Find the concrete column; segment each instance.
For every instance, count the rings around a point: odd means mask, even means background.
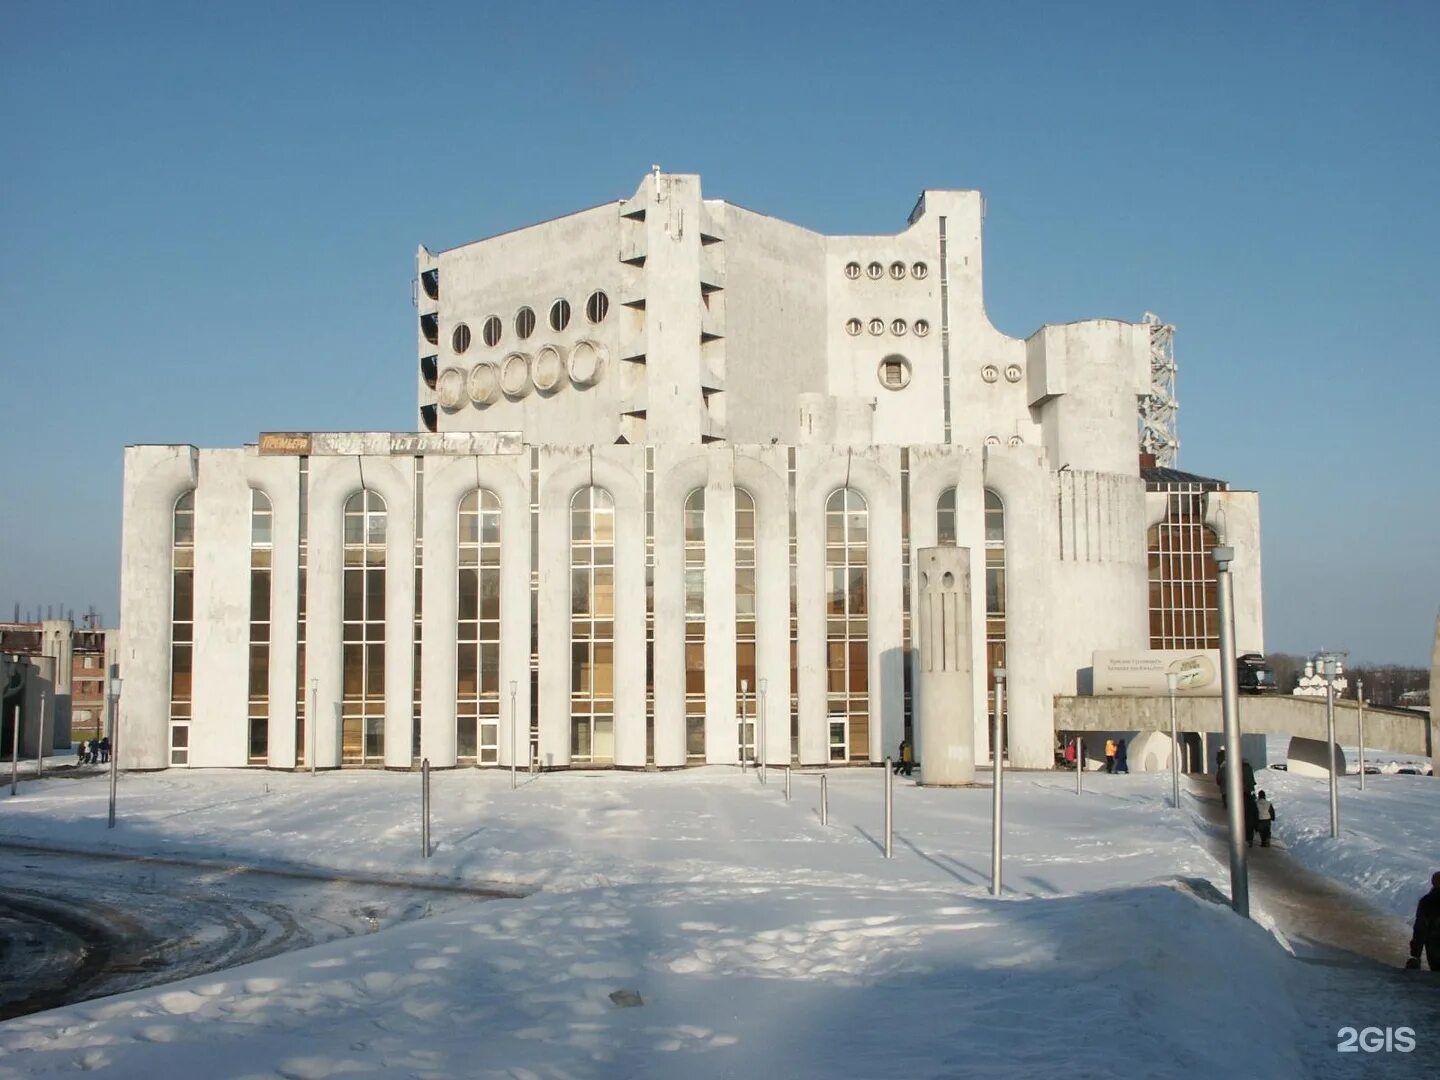
[[[972,676],[971,625],[972,598],[969,548],[946,546],[921,549],[916,554],[919,584],[915,613],[918,617],[917,648],[920,668],[916,741],[922,768],[922,783],[928,786],[949,786],[973,783],[975,758],[974,726],[975,696]]]

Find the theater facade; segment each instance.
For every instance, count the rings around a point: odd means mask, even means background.
[[[743,761],[867,764],[894,753],[916,714],[911,601],[916,550],[945,543],[967,548],[973,589],[968,611],[979,758],[988,758],[994,668],[1006,669],[1007,756],[1022,768],[1053,765],[1053,698],[1083,690],[1094,649],[1201,646],[1215,630],[1205,546],[1221,536],[1235,548],[1239,649],[1262,651],[1258,496],[1171,470],[1141,472],[1136,403],[1151,390],[1150,327],[1110,318],[1043,327],[1022,341],[990,326],[982,298],[982,197],[975,191],[926,190],[897,235],[828,237],[702,194],[699,176],[652,172],[629,198],[417,259],[414,432],[266,432],[239,449],[139,444],[125,449],[121,764],[126,768],[499,766],[672,768]]]

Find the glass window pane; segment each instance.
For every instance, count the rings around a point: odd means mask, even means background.
[[[480,618],[487,620],[498,620],[500,616],[500,578],[497,572],[486,572],[481,582],[480,613]]]
[[[591,611],[589,594],[590,584],[589,570],[573,570],[571,574],[571,608],[572,614],[587,614]]]
[[[692,569],[684,571],[684,591],[685,611],[687,615],[704,615],[704,569]]]
[[[194,583],[193,574],[189,572],[181,572],[173,574],[173,608],[172,617],[174,621],[189,622],[193,617],[193,593]]]
[[[591,691],[590,645],[586,642],[572,642],[571,681],[571,690],[573,694],[589,695]]]
[[[867,573],[865,569],[850,569],[848,582],[849,597],[849,613],[854,614],[867,614]]]
[[[457,695],[466,698],[474,698],[478,692],[478,650],[475,644],[459,644],[457,648]]]
[[[609,568],[595,568],[594,573],[594,610],[597,617],[612,617],[614,613],[613,570]]]
[[[479,617],[478,592],[479,587],[477,570],[463,568],[458,571],[457,619],[462,620],[474,620]]]
[[[613,644],[608,642],[596,642],[594,646],[594,693],[597,698],[609,698],[613,696]]]
[[[383,644],[371,644],[365,646],[366,654],[366,696],[373,700],[383,700],[385,689],[385,649]]]
[[[343,649],[343,692],[346,697],[355,698],[361,696],[363,689],[363,646],[348,642]]]

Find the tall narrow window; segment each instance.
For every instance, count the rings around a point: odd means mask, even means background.
[[[458,761],[463,764],[498,764],[498,730],[500,703],[500,545],[501,507],[496,494],[479,488],[467,494],[460,502],[458,528],[457,678],[456,701]]]
[[[386,507],[382,496],[368,489],[353,493],[344,506],[343,637],[342,764],[378,764],[383,762],[385,701]]]
[[[735,510],[735,568],[736,670],[735,675],[736,713],[742,715],[741,754],[748,757],[755,744],[754,735],[755,711],[749,706],[757,700],[758,688],[756,665],[756,516],[754,498],[744,489],[736,488],[734,492]],[[747,689],[742,692],[742,683]]]
[[[995,491],[984,489],[985,605],[987,716],[992,715],[995,701],[995,684],[994,669],[1006,667],[1007,638],[1006,617],[1007,608],[1006,585],[1005,519],[1003,502]],[[959,532],[956,507],[956,488],[944,489],[937,502],[937,543],[944,545],[958,544]],[[1008,726],[1003,744],[1008,748]],[[987,740],[991,739],[991,727],[987,725]],[[987,750],[994,749],[987,741]]]
[[[571,638],[572,660],[571,695],[571,759],[577,764],[609,762],[614,760],[613,703],[614,601],[614,501],[608,490],[591,486],[577,491],[571,502]]]
[[[869,756],[868,612],[868,509],[862,494],[846,487],[832,493],[826,503],[827,643],[827,722],[830,761],[866,761]]]
[[[705,717],[706,713],[705,666],[705,490],[699,487],[689,495],[684,506],[684,621],[686,762],[703,762],[705,758]]]
[[[172,535],[172,593],[169,731],[170,765],[189,765],[189,732],[192,713],[195,518],[194,491],[188,491],[177,500],[173,512]]]
[[[248,763],[264,765],[268,762],[269,743],[268,736],[272,584],[273,514],[271,500],[260,491],[252,490],[250,568],[250,624],[249,647],[248,736]]]

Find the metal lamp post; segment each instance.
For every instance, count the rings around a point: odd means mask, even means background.
[[[766,763],[767,754],[766,733],[766,703],[767,679],[762,677],[758,681],[759,696],[758,735],[760,779],[762,784],[767,784]]]
[[[12,776],[11,797],[16,796],[18,789],[18,764],[20,749],[21,719],[21,699],[17,696],[16,700],[13,727],[12,758]]]
[[[1334,683],[1337,673],[1337,661],[1335,656],[1324,656],[1323,662],[1326,679],[1327,754],[1329,767],[1330,836],[1337,839],[1339,832],[1338,783],[1338,766],[1336,750],[1336,730],[1334,710]]]
[[[742,707],[739,734],[740,761],[743,771],[746,765],[746,731],[748,716],[748,692],[749,686],[748,679],[741,679]]]
[[[45,750],[46,718],[46,692],[42,689],[39,696],[40,704],[40,718],[39,741],[37,747],[37,771],[36,776],[37,780],[43,778]]]
[[[1001,896],[1003,843],[1002,830],[1003,806],[1003,772],[1004,691],[1006,675],[1005,668],[998,667],[993,670],[995,681],[995,698],[992,743],[992,876],[991,894],[995,896]]]
[[[1233,583],[1229,567],[1234,558],[1234,549],[1228,546],[1216,546],[1211,553],[1217,567],[1217,603],[1220,626],[1220,656],[1222,691],[1223,730],[1228,759],[1225,770],[1229,833],[1229,862],[1233,910],[1243,917],[1249,918],[1248,869],[1243,839],[1244,829],[1245,795],[1243,788],[1243,758],[1240,740],[1234,618]]]
[[[516,699],[518,688],[518,681],[512,680],[509,684],[511,702],[510,719],[511,734],[510,745],[510,753],[511,761],[510,774],[512,791],[517,788],[516,721]]]
[[[316,772],[316,755],[315,751],[316,739],[316,731],[318,724],[318,676],[310,678],[311,704],[310,715],[308,719],[308,748],[307,752],[309,768],[312,777]]]
[[[1364,726],[1364,713],[1365,703],[1363,693],[1364,684],[1362,679],[1357,678],[1357,713],[1359,772],[1359,786],[1361,791],[1365,791],[1365,749]]]
[[[120,700],[123,680],[117,675],[110,679],[109,696],[110,700],[111,726],[110,777],[108,819],[107,828],[114,828],[116,820],[116,805],[119,749],[118,732],[120,716]]]
[[[1179,748],[1175,697],[1178,686],[1178,673],[1168,671],[1166,678],[1169,698],[1170,732],[1172,741],[1171,760],[1172,784],[1172,802],[1174,807],[1178,809],[1179,803]]]

